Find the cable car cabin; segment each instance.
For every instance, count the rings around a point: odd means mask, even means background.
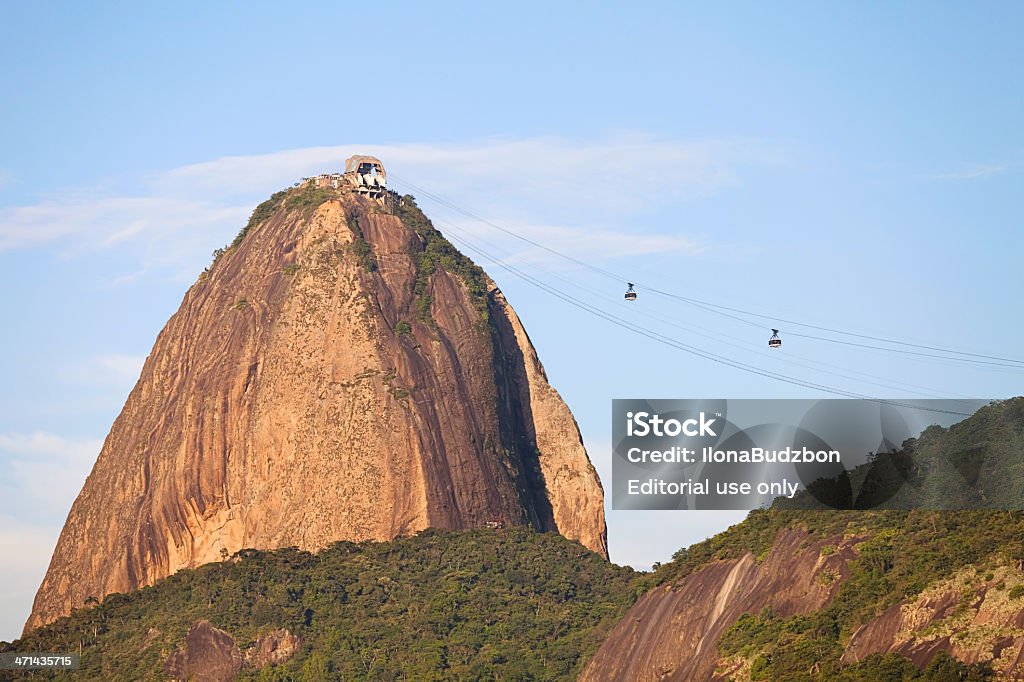
[[[782,340],[778,335],[778,329],[772,329],[773,334],[768,341],[768,346],[771,348],[780,348],[782,344]]]
[[[637,295],[634,290],[634,286],[632,283],[628,283],[628,287],[627,291],[624,296],[625,300],[630,301],[634,301],[637,299]]]
[[[380,160],[373,156],[355,155],[346,160],[344,176],[357,192],[375,199],[383,197],[386,190],[386,173]]]

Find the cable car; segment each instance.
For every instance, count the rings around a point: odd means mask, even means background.
[[[626,283],[629,285],[624,297],[626,301],[634,301],[637,299],[637,295],[634,289],[634,283]]]
[[[773,334],[770,338],[767,345],[771,348],[780,348],[782,344],[782,341],[778,335],[779,329],[772,329]]]

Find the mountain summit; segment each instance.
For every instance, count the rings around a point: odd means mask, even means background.
[[[607,556],[602,488],[569,409],[553,389],[515,312],[485,273],[448,243],[409,198],[382,189],[383,177],[349,184],[345,175],[312,178],[261,203],[237,238],[187,292],[182,304],[163,329],[66,522],[25,630],[47,623],[97,598],[146,586],[183,568],[225,559],[241,549],[291,547],[316,550],[338,540],[385,540],[433,527],[454,529],[520,525],[559,533]]]

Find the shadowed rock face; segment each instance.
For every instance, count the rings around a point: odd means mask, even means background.
[[[719,669],[719,639],[744,613],[759,613],[767,606],[782,618],[817,610],[829,602],[849,573],[848,564],[855,556],[854,544],[863,538],[824,538],[811,542],[805,531],[791,529],[781,532],[765,560],[758,565],[750,553],[737,560],[715,562],[687,576],[676,586],[658,588],[641,597],[612,631],[579,677],[581,681],[609,681],[638,682],[664,680],[682,681],[724,679],[731,677],[729,670]],[[833,553],[822,557],[821,551],[824,546],[837,547]],[[828,581],[821,578],[826,571],[831,577]]]
[[[413,293],[424,240],[400,220],[367,200],[342,193],[313,210],[289,209],[284,203],[217,261],[187,293],[180,308],[163,329],[66,522],[25,629],[30,629],[80,608],[88,597],[138,589],[178,570],[221,559],[243,548],[297,547],[315,550],[337,540],[383,540],[433,527],[460,529],[497,522],[559,532],[607,556],[602,489],[569,409],[553,389],[516,314],[494,287],[485,300],[473,297],[462,278],[440,266],[427,278],[427,298]],[[366,267],[357,231],[369,245],[376,270]]]
[[[184,644],[167,659],[164,666],[164,673],[173,680],[201,682],[224,682],[234,679],[242,667],[242,656],[233,638],[225,631],[215,628],[207,621],[201,620],[194,625],[187,635]]]

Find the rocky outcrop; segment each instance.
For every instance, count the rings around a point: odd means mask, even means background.
[[[719,670],[718,642],[722,634],[745,613],[757,613],[767,607],[782,618],[817,610],[829,602],[849,573],[848,563],[856,556],[854,545],[863,538],[850,537],[812,538],[803,530],[787,529],[780,533],[767,556],[759,564],[749,552],[740,559],[714,562],[687,576],[677,585],[657,588],[642,596],[612,631],[579,677],[586,682],[608,681],[639,682],[665,680],[693,681],[729,678],[728,670]]]
[[[290,659],[301,649],[302,639],[294,635],[286,629],[279,629],[266,634],[258,638],[255,644],[244,652],[245,665],[259,670],[269,664],[279,665]]]
[[[303,640],[285,629],[274,630],[259,637],[254,644],[243,653],[239,649],[233,637],[227,632],[212,626],[207,620],[199,620],[191,627],[182,645],[173,652],[164,663],[163,673],[174,680],[201,682],[226,682],[235,678],[242,668],[259,670],[269,665],[278,665],[290,660],[301,648]]]
[[[561,533],[606,556],[603,492],[570,411],[552,387],[516,314],[491,282],[439,238],[414,207],[391,208],[339,191],[327,195],[296,189],[261,206],[243,239],[226,251],[188,293],[160,335],[65,524],[26,628],[46,623],[83,605],[86,599],[143,587],[180,569],[223,559],[243,548],[298,547],[314,551],[338,540],[384,540],[434,527],[457,529],[489,525],[525,525]]]
[[[214,627],[207,620],[200,620],[191,628],[186,637],[183,646],[172,653],[164,665],[164,672],[169,678],[177,681],[210,682],[226,682],[235,678],[242,666],[242,656],[233,638],[226,632]]]
[[[897,653],[911,660],[920,668],[924,669],[939,652],[945,651],[965,663],[989,663],[1001,679],[1024,679],[1024,576],[1017,568],[1004,565],[988,569],[969,567],[948,579],[935,582],[915,597],[897,604],[855,631],[842,656],[842,663],[855,663],[874,653]]]

